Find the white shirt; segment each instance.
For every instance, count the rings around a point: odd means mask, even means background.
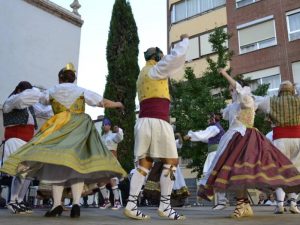
[[[42,94],[38,89],[34,88],[30,89],[27,89],[20,93],[10,96],[5,102],[3,106],[3,111],[4,113],[8,113],[12,111],[14,109],[22,109],[27,108],[29,115],[27,123],[29,125],[34,125],[34,120],[32,115],[28,108],[28,107],[33,106],[36,117],[47,118],[51,117],[53,114],[52,109],[50,106],[46,106],[39,103],[39,100]]]
[[[190,130],[187,135],[191,138],[190,140],[194,142],[200,141],[201,142],[208,143],[208,140],[213,137],[217,135],[220,131],[220,130],[217,126],[213,125],[210,126],[205,129],[206,130],[192,131]]]
[[[43,94],[40,100],[43,104],[50,104],[50,96],[63,105],[67,108],[70,108],[73,103],[82,95],[84,96],[85,100],[86,103],[91,106],[100,106],[101,101],[102,102],[103,98],[102,96],[96,93],[80,87],[73,83],[61,83],[63,84],[58,84],[53,87],[49,89],[44,93]]]
[[[153,79],[158,80],[165,79],[174,75],[182,68],[184,64],[186,59],[186,55],[188,48],[189,44],[189,40],[188,38],[184,38],[181,42],[177,43],[171,51],[170,54],[166,55],[154,66],[149,70],[148,76]]]
[[[104,143],[109,150],[112,150],[117,151],[118,143],[120,143],[123,139],[124,133],[123,135],[123,131],[120,127],[118,133],[114,133],[111,131],[110,131],[107,133],[103,134],[101,138]]]

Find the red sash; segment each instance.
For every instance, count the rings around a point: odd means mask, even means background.
[[[169,122],[169,118],[170,102],[168,99],[160,98],[149,98],[151,99],[146,99],[141,102],[140,103],[140,109],[139,118],[145,118],[143,117],[151,118],[155,118],[164,120],[168,122]]]
[[[5,140],[7,140],[10,138],[18,138],[22,140],[27,142],[31,140],[34,134],[34,125],[14,125],[16,126],[5,127]]]
[[[296,126],[278,127],[274,127],[273,130],[273,140],[279,139],[282,138],[300,138],[300,125],[298,125]]]

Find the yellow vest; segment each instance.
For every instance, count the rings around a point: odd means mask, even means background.
[[[156,60],[150,60],[146,62],[146,66],[141,70],[137,81],[137,88],[139,100],[140,102],[146,99],[153,98],[162,98],[171,100],[170,99],[169,88],[168,83],[168,79],[157,80],[151,79],[148,75],[149,70],[156,64]]]

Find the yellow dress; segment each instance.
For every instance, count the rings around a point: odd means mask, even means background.
[[[22,147],[5,162],[1,171],[14,176],[17,175],[24,177],[38,179],[44,183],[59,184],[63,184],[67,185],[71,183],[75,180],[83,180],[86,184],[98,182],[108,182],[110,178],[126,176],[126,173],[117,160],[102,142],[100,137],[89,115],[84,113],[85,107],[85,99],[81,95],[68,109],[53,98],[49,98],[55,115],[44,124],[34,138]]]

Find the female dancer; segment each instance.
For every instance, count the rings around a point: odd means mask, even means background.
[[[104,146],[98,133],[89,115],[85,114],[85,103],[94,106],[113,108],[123,108],[122,103],[108,100],[95,93],[77,86],[74,82],[76,78],[73,64],[69,64],[58,73],[59,84],[48,90],[41,98],[41,102],[45,104],[51,104],[53,111],[55,115],[45,123],[31,141],[26,144],[5,162],[2,171],[12,175],[17,175],[30,178],[36,178],[44,183],[48,183],[53,185],[53,195],[54,203],[52,209],[45,214],[46,217],[51,217],[62,214],[63,210],[61,203],[62,193],[65,186],[71,186],[73,198],[73,205],[70,216],[73,218],[80,217],[80,213],[79,202],[83,187],[84,182],[87,184],[92,183],[107,182],[113,177],[120,177],[126,175],[119,163],[109,150]]]
[[[223,114],[223,118],[229,120],[230,125],[228,130],[223,136],[220,141],[216,155],[206,177],[201,182],[203,186],[199,193],[200,197],[212,198],[213,192],[213,188],[220,190],[232,190],[236,191],[237,199],[237,205],[231,217],[238,218],[248,216],[252,216],[253,214],[246,192],[247,188],[265,188],[290,187],[294,186],[298,189],[300,182],[300,175],[298,171],[287,157],[282,154],[269,140],[254,127],[255,105],[249,87],[243,87],[228,75],[224,68],[219,71],[229,82],[233,102],[224,109]]]

